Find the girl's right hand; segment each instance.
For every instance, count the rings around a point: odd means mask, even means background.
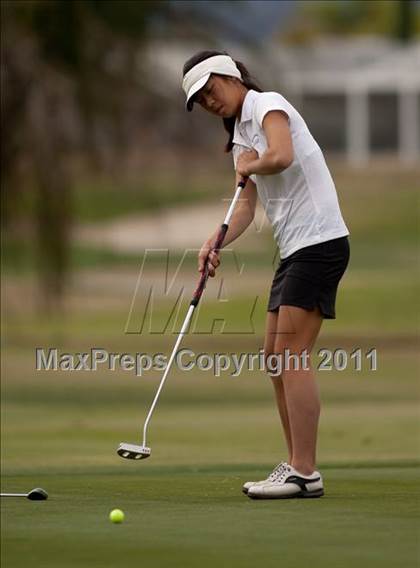
[[[205,263],[207,258],[208,273],[210,277],[214,277],[216,268],[220,265],[219,253],[212,250],[214,246],[214,239],[208,239],[202,246],[198,256],[198,268],[199,272],[203,272],[205,268]]]

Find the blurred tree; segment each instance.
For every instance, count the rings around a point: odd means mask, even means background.
[[[132,97],[141,100],[141,80],[139,52],[157,15],[164,13],[168,5],[167,1],[93,0],[4,0],[1,4],[1,71],[2,87],[1,110],[3,125],[1,136],[2,226],[11,229],[18,211],[21,194],[35,193],[34,208],[38,260],[45,308],[57,309],[64,291],[69,260],[69,244],[72,216],[72,190],[71,161],[77,150],[84,149],[77,155],[87,155],[97,167],[102,167],[100,156],[104,139],[99,137],[97,132],[112,131],[108,137],[109,151],[117,153],[124,149],[125,108]]]
[[[396,37],[403,42],[407,42],[412,38],[415,33],[415,22],[416,18],[415,7],[415,3],[411,0],[398,0],[398,15],[396,19],[397,24],[395,32],[396,32]]]
[[[393,36],[403,41],[409,40],[414,34],[419,33],[420,21],[420,14],[415,2],[411,0],[311,0],[298,3],[300,8],[294,22],[282,38],[292,43],[303,43],[319,35],[339,35],[372,34]]]

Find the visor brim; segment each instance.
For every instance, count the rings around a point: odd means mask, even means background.
[[[208,73],[197,81],[197,82],[193,84],[189,91],[187,96],[187,100],[185,106],[186,110],[190,112],[193,110],[193,106],[194,102],[193,98],[196,93],[202,88],[204,87],[210,77],[211,73]]]

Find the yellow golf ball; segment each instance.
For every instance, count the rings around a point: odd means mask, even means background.
[[[125,516],[123,511],[119,509],[115,509],[110,512],[109,517],[110,521],[113,523],[118,524],[123,522]]]

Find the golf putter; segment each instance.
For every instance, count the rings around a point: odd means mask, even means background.
[[[27,493],[1,493],[1,497],[21,497],[26,498],[33,501],[47,500],[48,496],[47,492],[44,489],[40,488],[36,488]]]
[[[223,223],[220,228],[214,247],[208,254],[205,262],[205,266],[194,294],[180,332],[178,336],[173,350],[148,413],[144,424],[142,445],[121,442],[116,452],[123,458],[136,460],[148,458],[151,454],[151,448],[146,446],[147,429],[157,402],[182,339],[188,328],[193,313],[199,302],[206,285],[209,276],[207,262],[210,252],[219,251],[222,245],[229,226],[230,220],[239,197],[247,182],[247,178],[243,178],[239,183]]]

